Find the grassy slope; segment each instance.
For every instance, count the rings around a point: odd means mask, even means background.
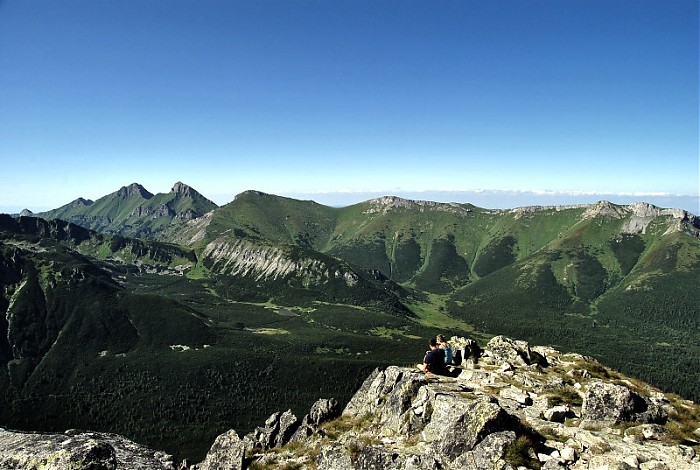
[[[319,396],[334,396],[345,400],[374,365],[415,362],[426,338],[436,333],[469,334],[485,341],[489,334],[502,334],[594,355],[606,363],[696,399],[699,378],[692,363],[697,360],[697,286],[700,269],[697,240],[683,234],[664,235],[666,224],[651,224],[643,235],[619,235],[625,220],[601,218],[581,220],[582,209],[500,214],[475,209],[464,218],[447,212],[421,212],[398,209],[383,213],[367,213],[369,202],[341,209],[256,193],[246,193],[214,214],[206,241],[221,236],[242,236],[310,247],[373,269],[382,266],[408,287],[428,287],[438,292],[448,286],[457,290],[453,296],[414,292],[408,300],[416,318],[388,315],[380,309],[316,303],[312,297],[297,297],[288,285],[246,284],[239,280],[214,278],[201,263],[194,272],[200,279],[153,276],[124,271],[128,289],[114,305],[136,325],[140,339],[127,348],[125,357],[111,352],[109,340],[86,349],[93,356],[76,362],[70,374],[51,378],[50,369],[65,365],[65,351],[52,352],[42,363],[25,396],[9,391],[5,408],[23,427],[44,423],[58,428],[73,419],[97,428],[138,435],[181,456],[200,456],[216,432],[233,427],[244,433],[273,411],[288,407],[301,414]],[[301,314],[297,318],[278,314],[262,305],[240,302],[242,291],[257,293],[250,301],[265,302],[274,297],[282,305]],[[65,412],[47,398],[46,389],[63,398],[79,390],[76,396],[89,401],[69,400]],[[442,266],[464,260],[462,277],[441,270]],[[169,341],[183,341],[198,351],[171,350]],[[193,442],[165,442],[166,435],[195,436]],[[183,332],[175,326],[186,318],[193,336],[177,337]],[[295,393],[275,388],[283,383]],[[27,411],[34,407],[41,411],[34,417]]]
[[[216,211],[207,229],[208,235],[206,242],[223,235],[239,237],[260,238],[276,243],[293,244],[317,250],[327,242],[328,235],[334,223],[338,210],[309,201],[301,201],[250,191],[238,195],[235,200]]]
[[[374,367],[417,362],[432,331],[407,318],[375,309],[306,301],[304,309],[288,303],[283,310],[266,305],[243,303],[220,295],[214,280],[146,274],[126,265],[110,264],[110,273],[124,282],[121,288],[94,262],[49,240],[16,235],[2,239],[4,283],[21,293],[13,297],[10,317],[24,320],[24,326],[13,330],[25,336],[12,338],[15,344],[23,344],[22,357],[10,360],[11,375],[0,374],[0,423],[7,427],[34,430],[60,430],[78,428],[117,432],[143,443],[169,451],[179,458],[201,460],[216,435],[232,427],[244,434],[280,408],[291,408],[301,417],[318,397],[335,397],[345,402]],[[0,308],[9,308],[9,298],[1,297]],[[1,347],[4,363],[12,347]],[[83,247],[97,243],[95,239],[83,243]],[[37,251],[38,242],[49,251]],[[42,325],[54,325],[48,333]],[[32,279],[21,278],[28,272]]]

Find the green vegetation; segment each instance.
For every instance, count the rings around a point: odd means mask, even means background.
[[[506,447],[504,455],[505,462],[515,467],[525,467],[535,469],[540,469],[540,464],[534,453],[535,444],[530,437],[526,435],[518,436],[515,441]]]
[[[678,222],[661,216],[633,235],[626,232],[632,215],[616,217],[583,217],[584,208],[492,212],[467,205],[432,205],[389,198],[339,209],[251,191],[190,225],[186,218],[214,208],[188,190],[155,196],[131,186],[90,204],[77,202],[59,213],[102,233],[59,220],[0,217],[0,361],[8,372],[0,375],[0,426],[33,430],[96,429],[115,432],[181,457],[200,461],[216,435],[232,427],[244,435],[273,412],[289,408],[301,417],[316,399],[329,396],[346,402],[375,366],[412,364],[420,359],[428,338],[438,334],[470,336],[483,343],[496,333],[592,356],[609,366],[692,400],[700,400],[698,282],[700,278],[700,244],[695,225],[688,233],[675,231]],[[579,403],[577,393],[566,389],[549,397],[552,403]],[[234,270],[242,248],[259,261]],[[523,457],[526,441],[511,449],[513,462]],[[214,242],[234,248],[224,255],[207,248]],[[697,416],[678,426],[677,434],[686,436]],[[610,373],[585,363],[579,366],[594,376]]]

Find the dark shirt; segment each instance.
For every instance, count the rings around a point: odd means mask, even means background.
[[[445,351],[439,348],[427,352],[423,362],[426,364],[429,371],[433,373],[438,374],[444,373],[445,369]]]

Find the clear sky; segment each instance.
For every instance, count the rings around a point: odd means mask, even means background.
[[[699,213],[698,0],[371,0],[0,0],[0,211],[53,209],[80,197],[95,199],[136,181],[153,193],[169,191],[176,181],[184,182],[221,205],[246,188],[340,205],[388,193],[473,203],[485,207],[513,207],[535,203],[641,200]]]

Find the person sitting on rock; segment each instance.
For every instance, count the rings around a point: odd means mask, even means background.
[[[440,334],[437,337],[437,343],[439,348],[444,350],[445,354],[445,358],[444,360],[445,364],[449,365],[453,364],[453,349],[449,342],[448,343],[444,335]]]
[[[439,348],[436,339],[431,338],[428,343],[430,348],[426,353],[425,357],[422,364],[418,364],[417,368],[423,372],[428,373],[441,374],[445,372],[445,351]]]

